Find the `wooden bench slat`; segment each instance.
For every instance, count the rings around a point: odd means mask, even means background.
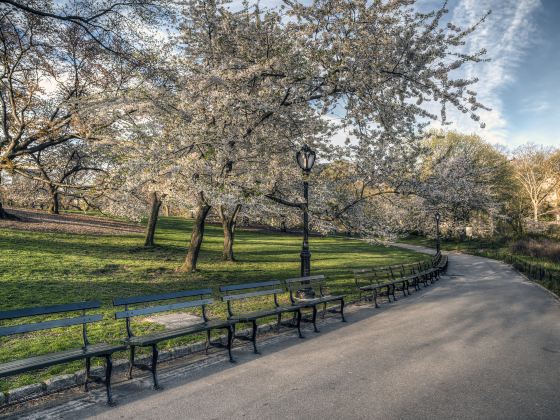
[[[199,300],[175,303],[164,305],[155,306],[137,309],[128,310],[115,313],[115,319],[120,319],[161,312],[198,306],[211,304],[215,301],[212,299],[202,299],[204,300]]]
[[[231,317],[232,320],[249,320],[263,318],[269,316],[275,315],[279,313],[296,312],[299,310],[299,306],[297,305],[284,306],[280,306],[263,310],[244,313],[236,314]]]
[[[282,289],[267,289],[269,290],[265,290],[252,292],[240,294],[226,295],[223,296],[222,299],[224,302],[228,301],[244,299],[246,298],[260,296],[271,295],[280,293],[284,293]]]
[[[287,283],[286,286],[289,292],[290,291],[296,291],[300,289],[307,288],[316,288],[318,289],[324,285],[324,280],[313,280],[315,281],[311,281],[307,282],[305,281],[299,282],[295,282]]]
[[[325,296],[321,296],[314,298],[295,298],[296,304],[300,305],[303,304],[303,305],[307,304],[328,303],[332,301],[336,301],[344,298],[346,296],[342,295],[323,295]]]
[[[226,320],[213,320],[188,326],[163,331],[159,331],[154,333],[141,336],[137,336],[131,337],[124,341],[128,344],[137,345],[145,345],[167,340],[211,329],[228,328],[231,322]]]
[[[5,327],[0,327],[0,336],[7,336],[20,333],[25,333],[49,329],[61,327],[101,321],[104,317],[99,314],[91,315],[47,321],[36,323],[24,324]]]
[[[77,302],[73,303],[39,307],[26,308],[4,311],[0,312],[0,320],[12,319],[57,313],[91,309],[97,309],[101,307],[101,303],[98,301],[85,301],[83,302]]]
[[[304,277],[292,278],[284,280],[285,283],[295,283],[310,282],[314,282],[321,281],[326,279],[324,275],[318,275],[314,276],[310,276]]]
[[[126,345],[116,345],[104,343],[100,343],[82,348],[69,350],[26,358],[0,364],[0,377],[14,375],[31,370],[38,369],[62,363],[69,362],[85,358],[85,357],[109,354],[126,349]]]
[[[272,281],[259,282],[231,285],[221,286],[219,290],[222,292],[241,290],[259,288],[263,287],[276,286],[281,284],[279,280],[270,280]]]
[[[195,296],[212,294],[212,289],[208,288],[203,289],[193,290],[186,290],[162,294],[158,294],[150,295],[127,297],[119,298],[113,300],[113,305],[118,306],[141,303],[151,302],[163,300],[167,300]]]

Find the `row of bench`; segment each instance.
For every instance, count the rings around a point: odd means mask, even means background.
[[[427,286],[440,278],[439,276],[448,266],[447,256],[440,253],[438,253],[432,257],[430,261],[419,262],[374,268],[361,269],[353,271],[357,289],[360,291],[360,300],[365,292],[368,298],[374,302],[377,309],[378,305],[377,301],[378,297],[386,296],[390,303],[392,295],[394,301],[397,301],[396,291],[402,292],[403,296],[410,295],[410,286],[418,291],[420,284]]]
[[[227,304],[227,319],[210,319],[207,314],[207,305],[214,303],[212,288],[207,288],[152,295],[118,298],[113,300],[113,305],[119,309],[114,315],[117,320],[124,319],[127,337],[121,344],[90,344],[86,325],[103,320],[103,315],[86,313],[101,307],[101,302],[83,302],[0,312],[0,321],[11,320],[36,316],[53,316],[80,311],[80,316],[0,327],[0,337],[82,324],[82,348],[56,352],[0,364],[0,378],[77,360],[84,360],[86,370],[84,388],[87,392],[89,382],[105,383],[108,404],[113,405],[111,389],[112,354],[119,351],[129,350],[129,366],[128,377],[132,377],[133,368],[151,371],[154,389],[159,389],[157,374],[158,356],[158,346],[160,342],[197,333],[206,333],[206,352],[210,346],[226,348],[231,362],[235,362],[231,352],[234,339],[252,341],[254,353],[258,353],[256,340],[258,319],[276,317],[277,329],[284,325],[298,329],[298,337],[302,338],[301,322],[312,322],[315,332],[319,332],[316,324],[319,306],[323,307],[322,314],[323,318],[329,303],[338,303],[330,310],[339,313],[344,322],[344,295],[332,295],[327,292],[325,275],[289,279],[282,282],[277,280],[245,284],[220,286],[221,300]],[[356,274],[356,284],[361,293],[370,292],[377,308],[377,296],[384,295],[395,300],[395,290],[402,290],[404,295],[410,294],[409,286],[427,285],[439,276],[447,265],[447,257],[437,254],[427,266],[423,263],[386,267],[382,269],[360,270]],[[184,327],[165,330],[136,336],[132,320],[136,317],[184,309],[200,311],[201,322]],[[263,299],[268,302],[267,308],[257,311],[245,312],[241,311],[242,301],[253,298]],[[105,373],[103,377],[91,375],[91,358],[105,358]],[[151,364],[146,364],[136,361],[136,348],[151,348]],[[211,340],[211,332],[216,330],[226,331],[227,343]],[[238,335],[235,328],[239,324],[252,324],[251,335]],[[285,304],[280,304],[279,295],[287,292],[290,300]],[[311,319],[303,318],[303,310],[311,310]],[[306,289],[307,298],[299,297],[298,291]],[[281,319],[284,314],[292,315],[286,323]],[[364,280],[368,281],[365,285],[360,283]]]

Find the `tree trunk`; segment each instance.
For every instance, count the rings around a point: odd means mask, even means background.
[[[3,209],[2,203],[0,200],[0,220],[3,219],[10,219],[10,214],[8,213]]]
[[[0,200],[0,220],[21,220],[20,217],[19,217],[4,210],[1,199]]]
[[[205,202],[203,193],[200,191],[196,212],[194,216],[194,220],[189,247],[185,260],[179,271],[186,272],[192,272],[196,271],[196,266],[198,257],[203,240],[205,223],[206,218],[211,208],[212,207]]]
[[[538,204],[533,204],[533,217],[535,222],[538,222]]]
[[[162,201],[155,191],[150,194],[150,213],[147,225],[144,247],[154,246],[154,239],[156,227],[157,222]]]
[[[59,214],[59,193],[55,190],[51,190],[51,203],[49,207],[48,212],[51,214]]]
[[[233,249],[234,241],[234,237],[237,218],[242,206],[241,204],[237,204],[233,212],[228,217],[225,206],[219,206],[219,216],[222,223],[224,236],[223,252],[222,259],[226,261],[234,262],[235,260]]]

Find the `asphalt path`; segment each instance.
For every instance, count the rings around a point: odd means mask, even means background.
[[[330,322],[322,326],[321,334],[306,333],[307,338],[302,340],[288,334],[264,344],[261,355],[255,356],[246,348],[234,350],[239,363],[232,365],[222,359],[200,368],[168,375],[163,381],[164,391],[152,391],[146,383],[116,386],[119,404],[111,409],[99,403],[57,412],[51,408],[48,413],[54,417],[114,419],[122,418],[147,419],[408,419],[560,419],[560,302],[545,290],[530,282],[503,263],[475,256],[451,254],[448,273],[437,283],[397,302],[375,309],[368,305],[355,308],[348,315],[348,323]]]

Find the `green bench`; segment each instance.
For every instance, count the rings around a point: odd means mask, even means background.
[[[390,303],[392,298],[396,301],[395,291],[401,291],[404,297],[411,294],[410,289],[411,285],[416,290],[420,290],[420,283],[426,287],[430,284],[438,280],[441,269],[433,266],[435,259],[404,264],[380,267],[354,270],[354,276],[356,287],[360,293],[361,300],[364,292],[368,294],[368,299],[374,301],[376,309],[378,306],[378,297],[386,297]]]
[[[447,268],[448,264],[448,259],[447,255],[443,255],[441,252],[437,252],[432,258],[432,265],[433,267],[438,269],[440,273],[445,272]]]
[[[88,382],[104,383],[106,387],[107,402],[110,406],[114,404],[111,391],[112,357],[113,353],[126,349],[127,346],[104,343],[90,344],[87,333],[87,325],[93,323],[101,321],[104,317],[100,314],[87,314],[87,310],[100,309],[101,303],[93,300],[92,302],[81,302],[58,305],[11,310],[0,312],[0,321],[13,320],[38,316],[58,316],[58,319],[0,327],[0,337],[5,337],[13,335],[78,325],[82,325],[82,339],[83,343],[81,347],[36,356],[0,364],[0,377],[5,377],[79,360],[85,360],[85,375],[84,390],[88,391]],[[90,372],[92,358],[105,358],[105,377],[92,376]],[[80,312],[79,316],[67,317],[72,312]]]
[[[364,292],[371,293],[369,299],[374,301],[375,307],[378,308],[378,298],[385,296],[391,303],[391,295],[394,301],[398,300],[394,294],[398,287],[404,291],[406,288],[406,282],[399,279],[395,280],[393,271],[384,267],[379,269],[371,268],[354,270],[354,276],[356,287],[360,293],[360,298],[361,300]]]
[[[422,282],[425,287],[433,283],[439,279],[440,270],[436,267],[433,266],[431,261],[427,261],[418,263],[418,267],[416,273],[419,277],[420,282]]]
[[[317,314],[317,305],[323,305],[323,311],[322,316],[324,317],[327,310],[327,304],[333,302],[339,302],[339,310],[336,312],[340,313],[342,321],[346,322],[344,315],[344,295],[333,295],[329,294],[326,285],[326,277],[322,275],[293,278],[284,281],[289,292],[291,304],[295,306],[298,306],[302,309],[308,308],[312,309],[312,317],[311,321],[313,324],[315,332],[319,332],[316,324]],[[307,297],[300,297],[298,292],[305,288]],[[306,321],[304,318],[302,321]]]
[[[237,323],[247,323],[252,325],[252,332],[250,336],[240,335],[235,335],[235,323],[233,326],[234,333],[233,338],[252,342],[255,355],[259,353],[256,342],[257,328],[257,320],[273,316],[277,316],[277,328],[279,328],[282,322],[282,315],[287,313],[292,314],[295,322],[286,325],[297,329],[299,338],[304,338],[300,328],[302,315],[300,306],[294,305],[280,305],[278,299],[278,295],[284,293],[280,281],[276,280],[269,281],[234,285],[221,286],[222,300],[227,303],[228,320]],[[267,308],[258,311],[244,312],[238,311],[234,306],[234,301],[239,304],[243,301],[260,297],[267,298]]]
[[[113,299],[113,306],[124,306],[124,310],[115,313],[115,319],[124,319],[127,337],[123,342],[130,348],[129,367],[128,375],[131,379],[133,367],[151,372],[152,376],[154,389],[160,389],[157,376],[158,350],[157,346],[160,342],[194,334],[206,332],[206,352],[210,346],[227,348],[230,361],[234,362],[231,351],[234,329],[234,323],[229,320],[209,320],[206,313],[206,306],[214,303],[211,289],[186,290],[171,293]],[[199,309],[201,314],[201,321],[192,325],[141,335],[135,335],[132,329],[131,318],[164,312],[175,311],[183,309]],[[148,347],[152,349],[151,365],[135,362],[135,351],[136,347]],[[211,334],[212,330],[226,330],[228,335],[227,345],[211,341]],[[154,302],[168,301],[172,299],[176,302],[157,305],[153,305]],[[131,305],[144,305],[139,308],[131,308]]]

